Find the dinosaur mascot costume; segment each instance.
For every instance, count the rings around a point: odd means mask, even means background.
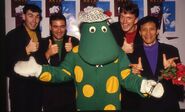
[[[131,70],[129,67],[129,61],[126,55],[117,45],[115,41],[107,23],[108,16],[106,16],[101,8],[93,7],[86,7],[79,15],[79,19],[81,22],[80,28],[81,38],[79,46],[73,48],[71,52],[67,54],[64,61],[58,67],[54,67],[47,65],[40,65],[36,63],[34,58],[32,57],[27,61],[20,61],[15,65],[14,70],[19,74],[25,77],[31,76],[36,77],[41,81],[47,82],[58,83],[65,82],[70,80],[74,80],[75,85],[76,89],[77,111],[105,110],[121,110],[121,95],[120,90],[121,86],[125,88],[130,91],[137,93],[142,96],[146,94],[150,95],[154,97],[159,98],[163,95],[164,90],[161,84],[151,80],[144,79],[138,75],[133,75]]]

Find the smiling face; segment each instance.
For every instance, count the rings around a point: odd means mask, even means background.
[[[30,30],[35,30],[37,27],[40,21],[40,17],[39,12],[34,12],[30,10],[28,10],[24,15],[23,13],[23,18],[25,26]]]
[[[90,64],[94,65],[101,64],[105,64],[115,60],[118,56],[118,48],[119,48],[116,43],[110,30],[108,25],[106,21],[101,21],[103,22],[84,23],[82,24],[81,29],[81,37],[79,51],[80,56],[87,62]]]
[[[127,33],[132,32],[134,32],[135,31],[137,27],[136,24],[138,21],[137,17],[133,14],[129,13],[125,13],[123,11],[120,15],[120,22],[122,29],[124,32],[129,32]]]
[[[61,20],[55,20],[51,21],[50,27],[51,33],[52,31],[52,35],[54,39],[58,40],[62,39],[66,32],[66,25],[65,21],[60,19]]]
[[[148,22],[142,25],[141,26],[140,31],[139,32],[142,38],[145,45],[149,45],[149,46],[154,44],[156,42],[158,34],[159,34],[159,30],[157,28],[155,23],[153,22]]]

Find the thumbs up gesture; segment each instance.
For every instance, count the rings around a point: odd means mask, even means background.
[[[68,53],[69,52],[71,51],[73,46],[72,47],[72,42],[71,41],[72,37],[69,37],[68,41],[69,42],[65,43],[65,49]]]
[[[48,59],[52,56],[58,53],[59,48],[57,44],[52,44],[52,42],[49,38],[49,43],[48,48],[45,54],[46,58]]]
[[[163,54],[163,63],[164,69],[165,69],[170,66],[176,66],[175,60],[179,59],[177,58],[179,57],[175,57],[168,59],[166,58],[166,54]]]
[[[33,52],[36,52],[38,50],[39,44],[38,42],[33,42],[32,38],[26,47],[26,51],[28,55]]]
[[[133,43],[128,43],[125,37],[124,42],[122,48],[125,53],[133,53],[134,49],[133,48]]]
[[[130,64],[130,65],[132,68],[132,73],[135,74],[141,74],[141,71],[143,71],[142,62],[141,61],[141,57],[138,58],[138,63],[136,64]]]

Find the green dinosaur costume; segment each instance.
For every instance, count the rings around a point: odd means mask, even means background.
[[[155,97],[161,97],[164,91],[161,84],[148,80],[144,80],[138,75],[133,75],[129,66],[129,61],[126,54],[118,47],[115,41],[107,23],[106,20],[108,17],[103,14],[103,10],[99,8],[87,7],[84,11],[80,13],[80,19],[82,23],[80,27],[81,29],[81,38],[79,46],[75,47],[72,51],[66,55],[65,60],[61,63],[59,67],[54,67],[47,65],[38,65],[32,56],[29,61],[21,61],[16,64],[14,68],[15,72],[21,75],[26,77],[33,76],[38,77],[41,81],[57,83],[73,80],[76,87],[77,111],[102,110],[121,110],[121,95],[120,90],[121,86],[127,89],[127,90],[135,92],[141,95],[144,95],[141,93],[148,93]],[[157,85],[153,90],[152,86]]]
[[[140,87],[142,78],[137,75],[133,75],[129,67],[129,62],[126,55],[117,45],[110,30],[106,20],[106,16],[100,21],[86,22],[82,23],[81,28],[81,36],[80,45],[74,48],[73,48],[72,52],[67,55],[63,63],[57,69],[53,67],[49,66],[43,66],[43,70],[41,76],[40,74],[39,79],[43,81],[56,82],[61,82],[65,81],[74,80],[76,87],[77,110],[120,110],[121,106],[120,102],[121,98],[120,87],[121,85],[125,87],[131,91],[140,93]],[[95,15],[102,14],[97,7],[98,11]]]

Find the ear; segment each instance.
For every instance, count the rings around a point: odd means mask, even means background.
[[[138,18],[136,18],[134,23],[137,24],[138,20]]]
[[[51,30],[51,23],[49,26],[49,30]]]
[[[159,35],[160,29],[157,30],[157,35]]]
[[[139,33],[141,37],[141,31],[139,29]]]
[[[25,14],[22,14],[22,18],[25,22]]]

